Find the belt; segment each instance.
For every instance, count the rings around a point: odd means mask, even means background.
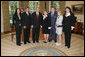
[[[58,25],[60,26],[56,26],[58,27],[62,27],[62,25]]]

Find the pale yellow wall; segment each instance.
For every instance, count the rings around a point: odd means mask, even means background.
[[[2,7],[1,5],[1,32],[3,32],[3,16],[2,18],[3,14]],[[1,4],[2,6],[2,1]]]
[[[29,7],[29,1],[23,1],[23,8]],[[19,3],[19,8],[22,8],[22,4],[21,3],[22,1],[17,2]]]
[[[60,9],[63,15],[65,11],[65,1],[60,1],[59,4],[60,4],[59,11]]]
[[[10,30],[10,25],[9,12],[9,5],[8,1],[1,1],[2,5],[1,4],[2,9],[1,13],[2,12],[1,18],[2,24],[1,22],[2,29],[1,27],[2,32],[9,32]]]
[[[65,7],[66,6],[68,6],[72,8],[72,5],[83,4],[84,4],[84,1],[66,1]],[[77,14],[74,16],[77,16],[77,20],[78,19],[82,20],[80,21],[84,23],[84,14],[80,15],[82,14]]]
[[[44,10],[45,6],[45,1],[40,1],[40,12],[43,13],[43,12],[45,9]]]

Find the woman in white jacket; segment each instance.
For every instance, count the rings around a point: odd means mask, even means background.
[[[58,17],[57,15],[56,26],[56,32],[59,38],[56,44],[57,46],[61,45],[61,41],[62,29],[62,25],[63,17],[61,13],[61,11],[57,11]]]

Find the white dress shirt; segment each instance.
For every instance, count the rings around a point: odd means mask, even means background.
[[[27,12],[26,13],[29,17],[29,13]]]

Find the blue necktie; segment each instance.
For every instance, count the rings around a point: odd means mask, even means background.
[[[54,13],[51,13],[51,17],[55,16],[54,15]]]

